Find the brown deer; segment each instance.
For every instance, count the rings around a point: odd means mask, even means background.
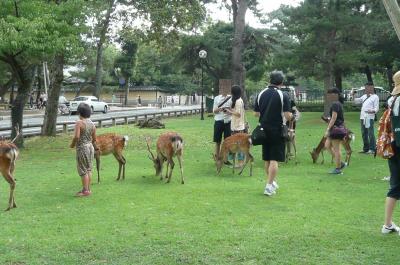
[[[178,133],[174,132],[167,132],[160,135],[157,141],[157,155],[155,156],[150,149],[148,137],[146,140],[147,147],[150,154],[149,159],[153,161],[156,172],[156,176],[161,176],[159,180],[163,179],[162,173],[163,163],[167,160],[167,168],[165,178],[167,179],[166,183],[169,183],[171,180],[172,172],[175,164],[172,157],[176,156],[178,160],[180,168],[181,176],[181,184],[184,184],[183,167],[182,163],[183,149],[183,139]],[[170,165],[170,171],[168,174],[168,168]]]
[[[4,140],[0,141],[0,170],[2,174],[5,179],[10,185],[10,191],[8,207],[6,211],[17,207],[14,197],[14,192],[16,185],[15,179],[13,175],[15,167],[15,162],[18,157],[18,149],[14,142],[20,136],[19,126],[17,126],[16,131],[17,133],[15,137],[12,141],[6,141]]]
[[[297,157],[296,141],[295,136],[296,136],[295,131],[293,128],[294,126],[294,121],[290,121],[289,123],[288,134],[289,138],[287,142],[286,143],[286,147],[285,162],[288,163],[288,162],[291,158],[293,156],[295,160],[295,164],[298,164]],[[292,154],[292,149],[293,147],[294,154]]]
[[[100,156],[104,156],[112,153],[118,162],[119,166],[118,176],[116,180],[120,180],[121,174],[122,169],[122,179],[125,180],[125,167],[126,161],[122,153],[128,141],[128,136],[122,136],[112,133],[105,134],[96,136],[96,144],[99,150],[95,152],[96,165],[98,176],[98,183],[100,183]]]
[[[250,135],[246,133],[238,133],[226,138],[223,142],[221,146],[221,150],[219,154],[219,157],[215,157],[217,172],[219,174],[223,165],[228,159],[228,153],[236,154],[241,152],[245,154],[246,158],[245,163],[238,174],[241,175],[246,165],[250,160],[250,176],[252,176],[252,167],[254,159],[250,152],[251,142]],[[233,174],[235,169],[235,158],[233,161]]]
[[[352,152],[351,146],[350,145],[352,140],[354,140],[354,134],[352,131],[348,130],[348,132],[344,139],[342,141],[343,146],[346,152],[346,155],[345,162],[348,166],[350,164],[350,160]],[[324,157],[323,152],[326,148],[325,149],[325,144],[327,137],[323,136],[318,145],[316,148],[314,148],[312,152],[310,152],[313,162],[314,163],[316,163],[318,159],[320,154],[322,155],[322,159],[321,164],[325,163],[324,162]],[[332,157],[332,162],[333,160],[333,155]],[[333,153],[333,151],[330,152]]]

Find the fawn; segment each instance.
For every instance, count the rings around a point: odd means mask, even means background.
[[[288,163],[288,162],[291,158],[291,156],[293,156],[295,160],[295,164],[297,164],[298,163],[297,158],[296,139],[296,136],[294,128],[293,130],[294,125],[294,121],[290,121],[289,124],[288,133],[289,139],[286,143],[286,147],[285,162]],[[292,154],[292,146],[293,148],[294,154]]]
[[[245,163],[239,173],[241,175],[246,165],[250,160],[250,176],[252,176],[252,167],[254,159],[250,153],[251,141],[250,135],[246,133],[238,133],[225,138],[221,146],[221,150],[218,157],[214,157],[216,162],[217,172],[219,174],[224,163],[227,161],[229,153],[236,154],[240,152],[244,153],[246,157]],[[235,167],[235,158],[233,161],[233,174]]]
[[[2,174],[5,179],[10,185],[10,192],[8,206],[7,211],[13,208],[17,207],[14,197],[14,192],[16,185],[15,179],[13,175],[15,167],[15,162],[18,157],[18,147],[14,144],[15,140],[19,137],[20,133],[18,126],[17,125],[16,131],[17,133],[14,139],[10,141],[6,141],[2,140],[0,142],[0,170]]]
[[[346,152],[346,155],[345,162],[348,166],[350,164],[350,160],[352,152],[352,150],[350,144],[353,139],[354,141],[354,134],[352,131],[348,130],[348,132],[344,139],[343,138],[342,143]],[[323,152],[326,148],[325,149],[325,144],[327,137],[323,136],[318,145],[315,149],[314,147],[312,152],[310,152],[313,162],[314,163],[316,163],[320,154],[322,155],[322,159],[321,164],[325,163],[324,162],[324,157]],[[332,156],[332,160],[333,162],[333,158]],[[330,152],[333,153],[333,151]]]
[[[119,164],[119,169],[118,176],[116,180],[120,180],[121,174],[122,169],[122,179],[125,180],[125,167],[126,161],[122,153],[123,150],[127,144],[128,140],[128,136],[122,136],[112,133],[105,134],[96,136],[96,144],[99,150],[95,152],[96,165],[98,176],[98,183],[100,183],[100,156],[104,156],[112,153],[118,162]]]
[[[182,163],[183,149],[183,139],[178,133],[174,132],[168,132],[160,135],[157,141],[157,155],[155,156],[150,149],[148,137],[146,140],[147,148],[150,154],[149,159],[153,161],[156,172],[156,176],[161,176],[159,180],[163,179],[162,173],[163,163],[167,160],[167,168],[165,177],[168,184],[171,180],[172,172],[175,164],[172,157],[176,156],[178,160],[180,168],[181,176],[181,184],[184,184],[183,167]],[[168,175],[168,168],[170,165],[170,171]]]

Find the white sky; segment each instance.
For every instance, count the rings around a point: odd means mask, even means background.
[[[259,0],[259,8],[262,13],[268,13],[277,9],[282,5],[287,5],[296,6],[304,0]],[[226,8],[219,9],[219,4],[207,4],[207,8],[211,18],[216,21],[222,20],[223,21],[231,21],[231,16]],[[265,25],[262,25],[257,18],[254,17],[252,13],[248,10],[246,14],[246,23],[253,27],[259,28],[261,27],[265,27]]]

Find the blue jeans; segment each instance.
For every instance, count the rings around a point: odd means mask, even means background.
[[[364,121],[365,120],[361,120],[361,130],[363,142],[363,150],[364,152],[368,152],[369,150],[374,151],[376,150],[376,141],[374,133],[374,119],[371,119],[369,120],[370,124],[369,128],[365,128]]]

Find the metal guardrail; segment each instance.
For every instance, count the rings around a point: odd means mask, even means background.
[[[123,124],[138,123],[139,120],[146,120],[150,118],[161,117],[177,117],[190,115],[197,114],[201,112],[201,108],[197,108],[184,110],[171,110],[165,111],[159,110],[154,112],[143,114],[139,114],[119,115],[112,117],[97,118],[91,119],[96,125],[97,128],[115,126],[119,124]],[[43,130],[43,123],[30,123],[24,124],[22,128],[24,137],[41,135]],[[63,122],[57,122],[56,129],[56,133],[66,133],[74,129],[75,121],[65,121]],[[10,137],[11,133],[11,125],[9,126],[5,126],[0,128],[0,137]]]

